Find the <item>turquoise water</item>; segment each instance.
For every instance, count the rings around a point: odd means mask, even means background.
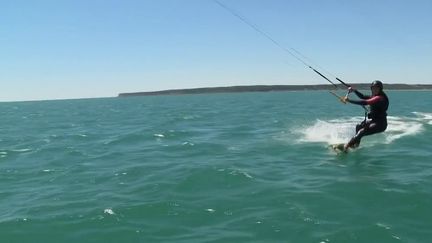
[[[432,237],[432,168],[430,139],[432,135],[432,92],[388,92],[391,102],[388,130],[383,134],[365,137],[360,148],[345,155],[337,155],[328,148],[328,144],[347,141],[353,132],[356,122],[362,121],[363,111],[359,106],[340,104],[330,93],[319,91],[165,96],[52,101],[0,103],[0,242],[7,242],[313,242],[320,243],[353,242],[425,242]]]

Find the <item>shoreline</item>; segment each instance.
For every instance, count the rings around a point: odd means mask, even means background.
[[[149,96],[166,95],[175,95],[198,94],[225,93],[257,92],[268,92],[291,91],[319,91],[334,90],[335,86],[328,84],[318,85],[267,85],[237,86],[215,87],[194,88],[186,89],[175,89],[155,91],[137,92],[123,93],[119,93],[117,97]],[[384,84],[384,90],[389,91],[432,91],[432,84]],[[360,90],[368,90],[370,83],[356,83],[351,85]],[[337,88],[342,89],[346,89],[346,87],[338,83]]]

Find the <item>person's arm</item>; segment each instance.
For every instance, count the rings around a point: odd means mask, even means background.
[[[363,106],[368,104],[367,103],[366,100],[352,100],[348,98],[345,98],[345,101],[350,103],[353,104],[359,105]]]
[[[361,92],[355,89],[354,92],[359,98],[365,100],[371,98],[370,96],[362,94]]]
[[[349,93],[354,92],[359,98],[365,100],[363,99],[368,99],[372,97],[363,94],[356,89],[350,86],[348,89],[348,91]]]
[[[371,105],[376,103],[380,101],[383,98],[380,96],[375,96],[373,97],[368,99],[360,100],[350,100],[349,98],[345,98],[345,101],[353,104],[365,106],[363,105]]]

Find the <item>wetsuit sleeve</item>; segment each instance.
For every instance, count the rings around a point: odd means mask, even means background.
[[[354,93],[361,99],[369,99],[370,97],[371,96],[367,96],[363,94],[357,90],[354,90]]]
[[[378,96],[374,96],[374,97],[363,100],[346,100],[350,103],[364,106],[365,105],[370,105],[375,104],[381,101],[382,99],[382,97]]]
[[[348,102],[354,104],[359,105],[363,105],[361,106],[367,105],[367,101],[365,100],[347,100]]]
[[[381,101],[382,99],[382,97],[380,96],[375,96],[371,98],[370,98],[366,100],[365,100],[368,106],[369,105],[375,104]]]

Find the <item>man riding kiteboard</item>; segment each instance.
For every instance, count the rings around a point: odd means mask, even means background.
[[[349,148],[354,148],[358,147],[363,136],[366,136],[386,131],[387,125],[387,111],[389,104],[389,100],[387,96],[383,90],[383,83],[377,80],[372,82],[371,87],[371,96],[364,95],[360,92],[350,86],[348,89],[348,93],[354,92],[361,100],[350,100],[346,95],[343,99],[344,102],[348,102],[354,104],[363,106],[368,105],[370,109],[365,120],[356,126],[356,133],[347,144],[344,145],[344,149],[345,153]]]

